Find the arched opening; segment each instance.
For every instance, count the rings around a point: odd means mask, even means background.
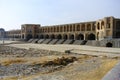
[[[52,34],[51,37],[51,39],[55,39],[55,35]]]
[[[82,24],[81,27],[81,31],[85,31],[85,24]]]
[[[57,37],[57,39],[62,39],[62,36],[59,34]]]
[[[77,40],[84,40],[84,35],[82,34],[80,34],[77,36]]]
[[[97,29],[100,30],[100,24],[98,22],[97,27]]]
[[[63,37],[63,39],[68,39],[68,36],[65,34]]]
[[[109,41],[106,45],[106,47],[112,47],[114,45],[110,42]]]
[[[36,34],[35,38],[39,38],[38,34],[37,36]]]
[[[91,34],[88,35],[88,40],[95,40],[95,35],[91,33]]]
[[[77,31],[80,31],[80,25],[78,23],[77,27]]]
[[[87,24],[87,31],[91,31],[91,24]]]
[[[69,30],[69,25],[67,25],[67,33]]]
[[[40,39],[43,39],[43,35],[40,35]]]
[[[24,35],[22,35],[22,39],[24,39]]]
[[[32,38],[33,38],[31,34],[29,34],[26,36],[26,40],[28,40]]]
[[[49,39],[49,35],[45,35],[44,37],[45,39]]]
[[[69,36],[71,37],[69,39],[75,40],[74,39],[74,35],[73,34]]]
[[[70,27],[70,31],[72,31],[72,25],[68,26]]]

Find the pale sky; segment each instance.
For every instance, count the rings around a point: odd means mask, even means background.
[[[113,16],[117,18],[120,18],[120,0],[0,0],[0,28],[4,28],[6,30],[19,29],[21,28],[21,24],[41,24],[42,26],[49,25],[61,24],[72,23],[88,21],[92,21],[100,19],[107,16]]]

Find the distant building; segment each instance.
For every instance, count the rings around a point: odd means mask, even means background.
[[[0,40],[4,38],[5,38],[5,30],[2,28],[0,28]]]
[[[21,30],[12,30],[8,31],[5,33],[8,38],[18,38],[25,39],[27,40],[31,38],[48,39],[66,39],[83,40],[99,40],[115,38],[120,38],[120,19],[119,19],[112,17],[105,17],[105,18],[97,20],[98,21],[93,21],[77,23],[65,24],[58,25],[46,26],[42,26],[39,24],[25,24],[21,25]],[[4,31],[5,30],[1,28],[0,30],[1,32],[1,38],[2,36]]]
[[[105,18],[97,20],[97,21],[84,22],[80,23],[63,24],[61,25],[44,26],[42,26],[38,25],[40,24],[23,24],[21,27],[21,38],[23,39],[27,39],[27,40],[31,38],[48,39],[65,39],[82,40],[101,40],[105,39],[120,38],[120,19],[119,19],[112,17],[105,17]]]
[[[21,29],[17,30],[13,30],[7,31],[5,33],[7,38],[14,39],[20,39],[27,40],[32,39],[30,38],[37,39],[50,40],[55,41],[56,38],[58,41],[62,40],[60,41],[64,40],[64,42],[70,41],[71,40],[75,42],[73,43],[80,44],[84,44],[98,46],[107,46],[120,47],[120,19],[112,17],[105,17],[102,19],[98,19],[100,20],[86,22],[72,23],[68,24],[54,25],[46,26],[42,26],[39,24],[23,24],[21,25]],[[1,32],[0,34],[2,38],[4,30],[0,28]]]

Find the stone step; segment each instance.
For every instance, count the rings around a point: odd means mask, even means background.
[[[75,40],[67,40],[62,44],[72,44],[74,41]]]
[[[34,43],[38,43],[39,39],[35,39],[31,42]]]
[[[58,40],[56,44],[63,44],[65,40],[66,39],[60,39],[59,42]]]
[[[46,39],[41,39],[37,42],[40,44]]]
[[[43,44],[47,44],[53,39],[46,39],[41,43]]]
[[[48,43],[50,44],[56,44],[58,40],[59,39],[53,39],[53,40]]]
[[[29,39],[28,42],[30,43],[35,39]]]
[[[84,41],[82,40],[75,40],[73,44],[78,45],[79,45]]]
[[[80,45],[85,45],[87,42],[87,40],[83,40]]]

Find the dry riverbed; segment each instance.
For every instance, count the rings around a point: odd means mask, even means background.
[[[105,56],[85,55],[87,54],[65,53],[54,51],[47,50],[33,49],[31,48],[27,50],[13,47],[3,46],[4,45],[0,46],[0,80],[101,80],[102,77],[112,68],[113,68],[118,61],[119,59],[119,57],[111,57],[111,58],[104,55]]]

